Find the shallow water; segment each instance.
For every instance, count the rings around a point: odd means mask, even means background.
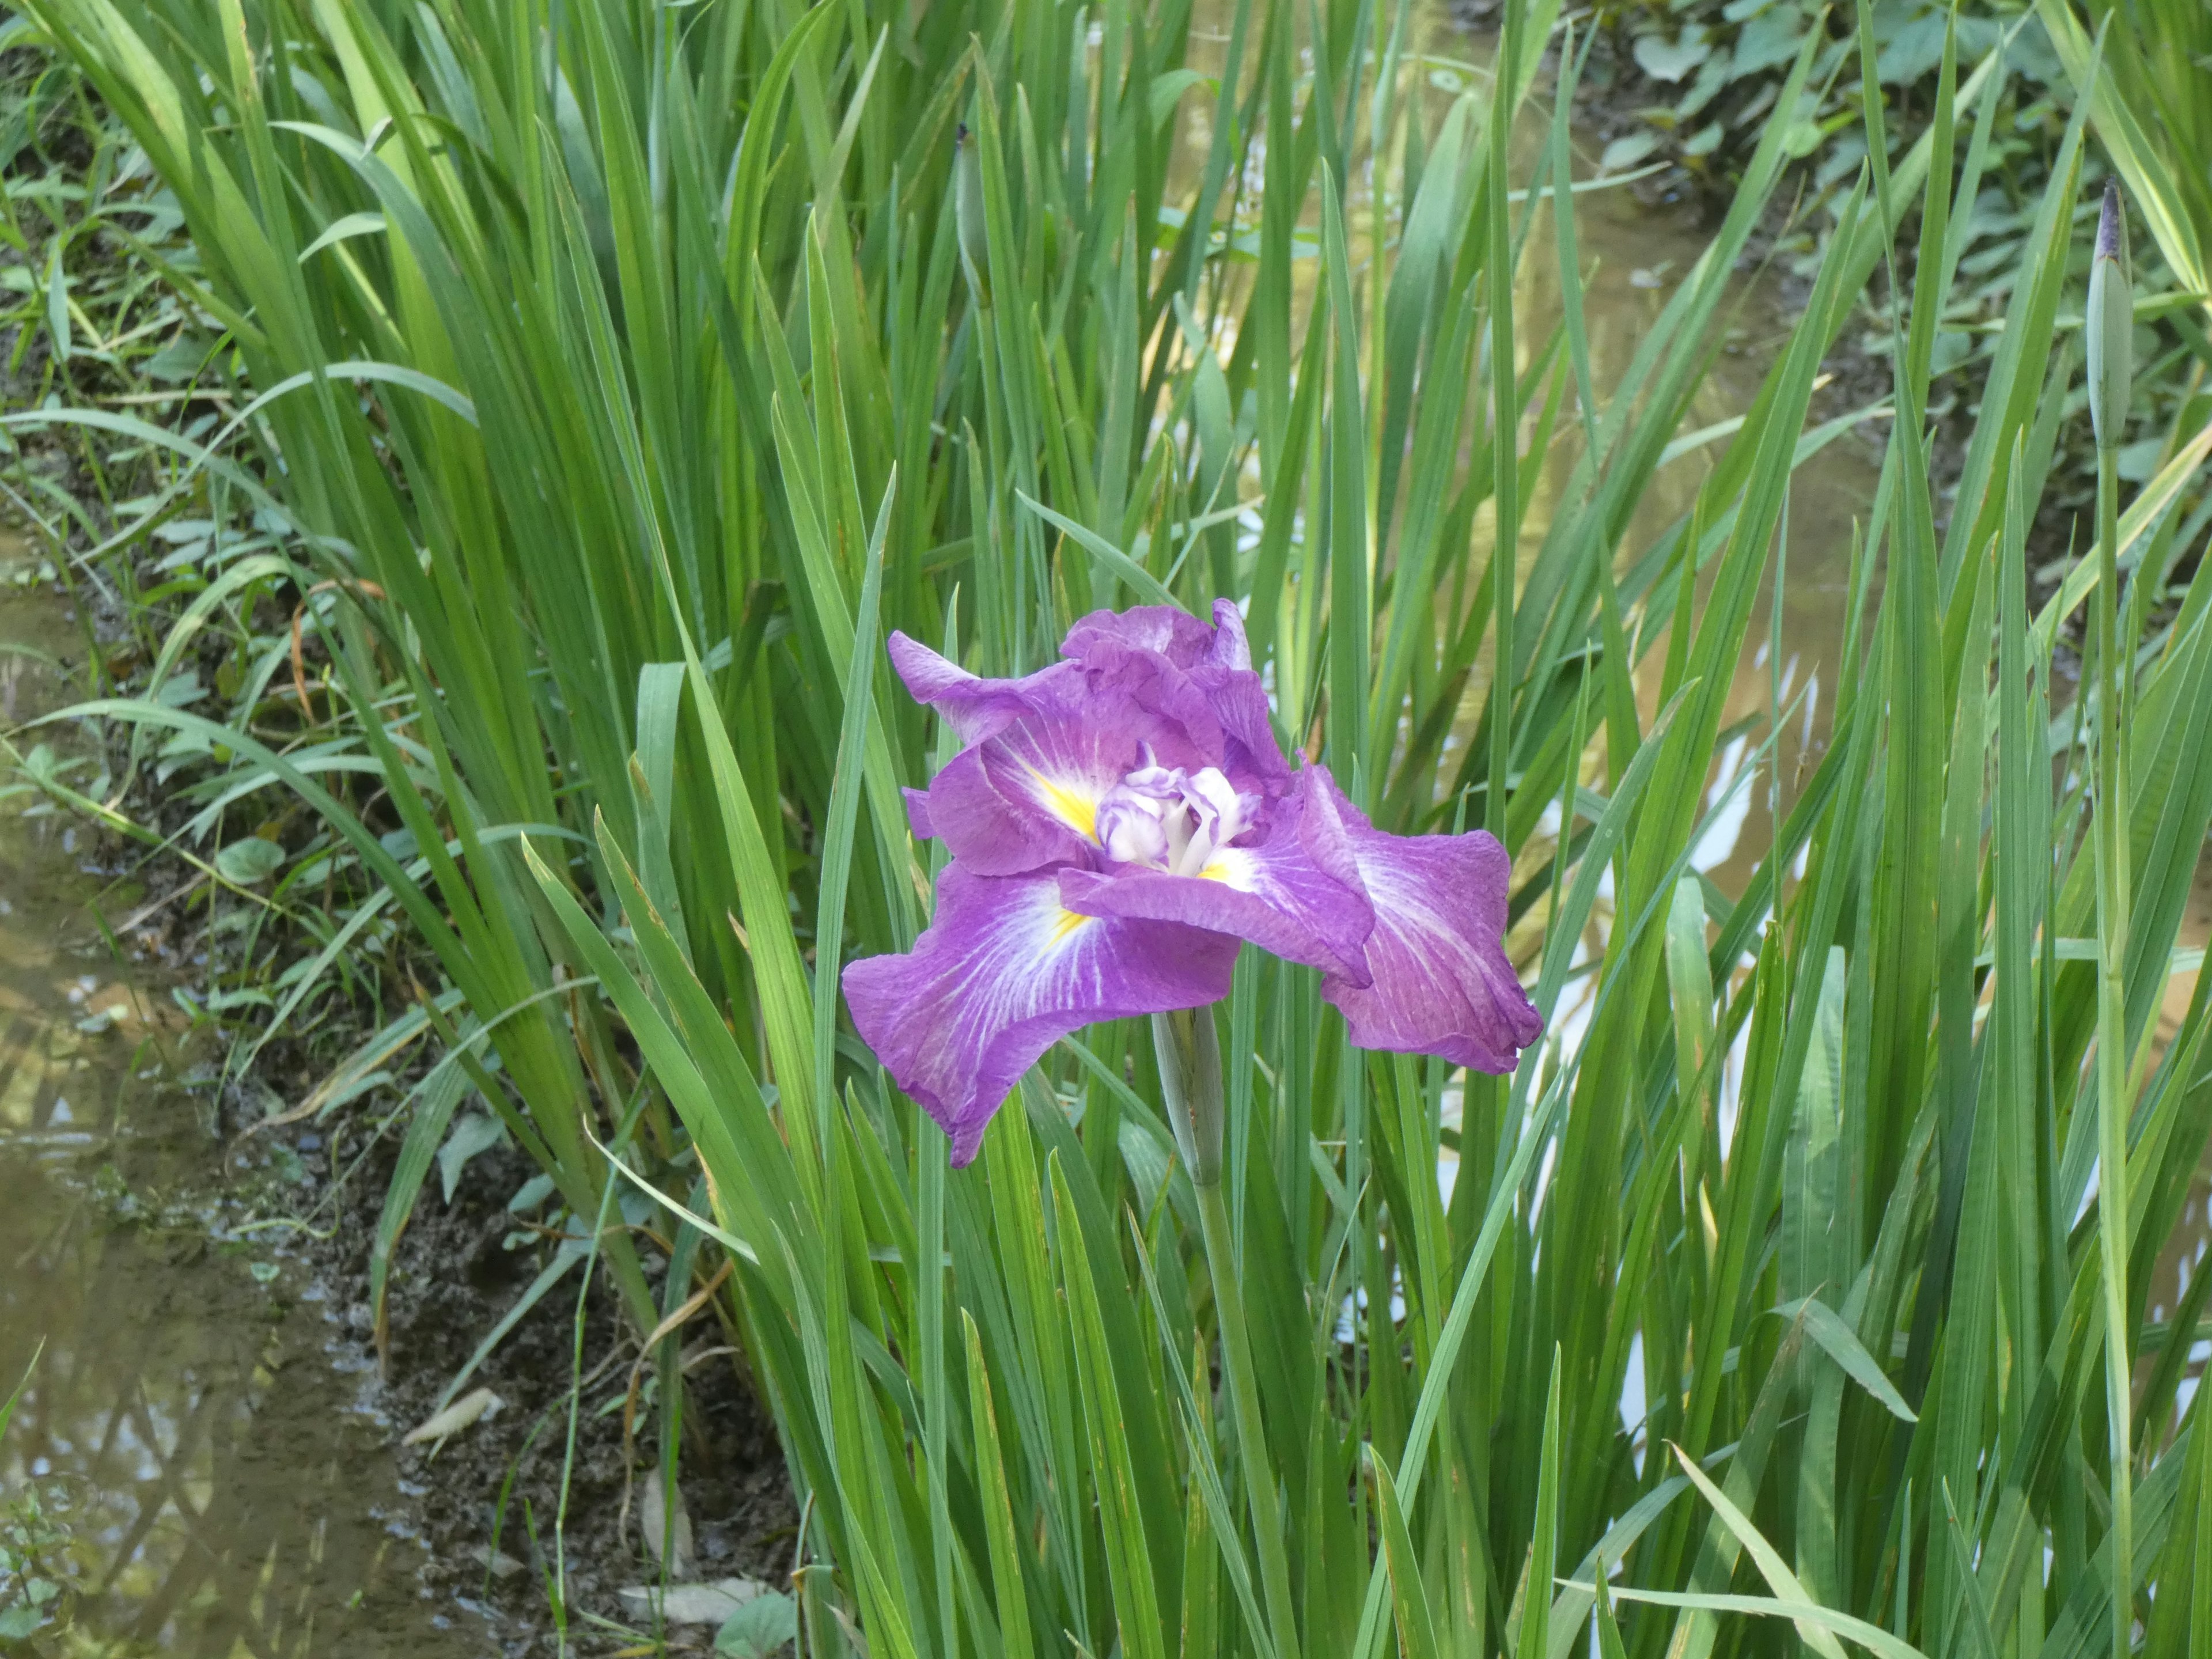
[[[33,1535],[46,1624],[21,1651],[185,1656],[185,1659],[486,1653],[492,1644],[467,1612],[429,1601],[416,1583],[423,1551],[398,1519],[407,1501],[388,1449],[394,1431],[366,1405],[368,1382],[303,1271],[280,1254],[281,1230],[249,1229],[242,1212],[302,1173],[259,1146],[222,1144],[204,1130],[204,1103],[180,1083],[182,1018],[167,996],[167,969],[113,955],[88,905],[106,884],[86,863],[90,840],[61,815],[25,813],[22,797],[0,803],[0,1400],[39,1358],[0,1449],[0,1544],[19,1552]],[[9,646],[81,662],[83,642],[61,604],[42,592],[0,587],[0,690],[11,725],[61,701],[67,689],[55,668]],[[25,1620],[25,1581],[0,1559],[0,1651]],[[112,924],[130,919],[127,888],[106,902]],[[245,1205],[210,1198],[218,1182]],[[0,546],[0,575],[18,550]]]

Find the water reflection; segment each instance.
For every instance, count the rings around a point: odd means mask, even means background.
[[[205,1659],[484,1652],[483,1633],[428,1603],[416,1582],[422,1550],[398,1519],[405,1502],[387,1450],[389,1428],[365,1407],[363,1383],[328,1357],[333,1333],[305,1275],[281,1261],[265,1232],[225,1243],[219,1214],[198,1206],[225,1152],[202,1132],[195,1103],[170,1080],[177,1020],[149,971],[114,955],[84,907],[100,879],[84,867],[81,833],[58,815],[26,815],[21,795],[0,804],[0,1399],[44,1347],[0,1453],[0,1649],[27,1632],[27,1653],[184,1655]],[[30,643],[58,656],[76,632],[55,602],[11,597],[0,605],[0,647]],[[62,687],[40,659],[0,649],[15,720],[56,702]]]
[[[1796,469],[1775,556],[1752,611],[1745,656],[1731,685],[1721,726],[1724,737],[1705,782],[1689,866],[1733,902],[1772,848],[1778,811],[1785,814],[1826,750],[1834,675],[1843,652],[1855,521],[1862,524],[1876,492],[1882,414],[1870,410],[1858,429],[1830,442]],[[1673,295],[1704,252],[1710,233],[1687,215],[1651,211],[1624,191],[1586,191],[1575,198],[1583,307],[1595,386],[1619,384]],[[1773,284],[1747,277],[1738,281],[1715,317],[1722,341],[1682,422],[1685,434],[1727,433],[1753,404],[1769,368],[1786,346],[1793,322]],[[1726,434],[1663,462],[1632,514],[1616,558],[1622,575],[1686,514],[1729,442]],[[1516,302],[1530,356],[1564,315],[1548,215],[1532,237]],[[1563,421],[1525,518],[1524,568],[1570,488],[1580,444],[1573,422]],[[1660,711],[1666,617],[1640,617],[1632,608],[1626,622],[1650,642],[1633,672],[1639,714],[1647,725]],[[1593,1012],[1594,977],[1571,983],[1553,1027],[1564,1056],[1577,1045]],[[1609,873],[1574,958],[1578,965],[1601,957],[1613,919]],[[1523,877],[1551,862],[1559,823],[1554,805],[1522,852]],[[1744,1032],[1723,1064],[1718,1097],[1723,1133],[1733,1116]],[[1546,921],[1540,906],[1514,944],[1533,957]],[[1583,781],[1602,787],[1602,767],[1593,757]],[[1471,702],[1464,716],[1471,726],[1480,706]]]
[[[47,1345],[0,1456],[0,1487],[21,1519],[34,1507],[46,1525],[40,1572],[63,1591],[57,1606],[82,1650],[222,1656],[439,1651],[439,1632],[412,1585],[420,1547],[376,1518],[377,1498],[398,1504],[380,1426],[355,1410],[349,1382],[321,1358],[325,1327],[313,1306],[292,1306],[191,1237],[115,1224],[103,1200],[58,1184],[40,1158],[14,1147],[0,1157],[0,1364],[13,1379],[39,1338]]]

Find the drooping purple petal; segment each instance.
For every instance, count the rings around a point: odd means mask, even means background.
[[[1188,871],[1117,866],[1108,874],[1071,866],[1060,872],[1061,900],[1072,910],[1103,916],[1140,917],[1231,933],[1288,960],[1325,969],[1352,986],[1369,982],[1365,945],[1375,927],[1375,913],[1364,890],[1352,843],[1317,769],[1300,773],[1294,793],[1267,806],[1265,823],[1224,846],[1201,848]]]
[[[1519,1050],[1535,1042],[1543,1025],[1503,949],[1502,933],[1506,920],[1510,860],[1499,843],[1486,833],[1402,837],[1378,831],[1329,781],[1328,793],[1343,823],[1376,924],[1366,944],[1367,986],[1334,972],[1324,978],[1323,996],[1345,1013],[1352,1042],[1364,1048],[1436,1054],[1478,1070],[1501,1074],[1513,1071]]]
[[[951,1136],[956,1167],[973,1159],[988,1121],[1024,1072],[1060,1036],[1094,1021],[1205,1006],[1228,994],[1238,944],[1223,934],[1157,921],[1085,916],[1064,907],[1055,872],[1012,878],[976,877],[955,863],[939,879],[936,917],[908,955],[871,957],[848,966],[842,982],[858,1031],[905,1092],[921,1103]]]

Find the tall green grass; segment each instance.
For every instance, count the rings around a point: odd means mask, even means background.
[[[2212,184],[2201,159],[2212,146],[2212,15],[2183,0],[2083,0],[2079,11],[2065,0],[2037,0],[2037,7],[2077,93],[2092,100],[2092,125],[2136,197],[2151,237],[2184,290],[2192,296],[2199,331],[2212,304],[2212,279],[2207,263],[2207,241],[2212,238]]]
[[[2116,5],[2110,0],[2084,0],[2084,17],[2063,0],[2036,1],[2077,98],[2087,103],[2091,126],[2139,210],[2137,248],[2155,253],[2171,274],[2174,291],[2152,300],[2179,343],[2141,363],[2142,377],[2170,381],[2172,408],[2161,431],[2157,422],[2142,424],[2136,448],[2154,453],[2160,465],[2196,441],[2212,418],[2212,189],[2203,157],[2212,151],[2212,9],[2166,0]],[[2166,602],[2170,574],[2193,551],[2189,544],[2203,526],[2203,505],[2163,527],[2145,550],[2142,563],[2153,579],[2133,584],[2130,605],[2138,610]],[[2137,331],[2144,345],[2164,344],[2139,314]]]
[[[2078,113],[2026,250],[1955,502],[1939,517],[1923,424],[1930,359],[2005,68],[1947,63],[1933,130],[1860,183],[1803,315],[1685,519],[1646,546],[1625,538],[1710,359],[1731,270],[1777,188],[1790,121],[1771,121],[1732,210],[1616,385],[1594,386],[1571,224],[1565,97],[1530,107],[1544,50],[1576,63],[1553,5],[1511,4],[1494,72],[1438,99],[1404,6],[1004,6],[27,0],[139,138],[196,235],[195,299],[229,331],[246,459],[165,440],[283,529],[218,583],[303,608],[302,696],[259,688],[224,721],[150,700],[100,711],[223,746],[220,792],[293,791],[395,904],[444,973],[409,1019],[449,1044],[418,1102],[391,1225],[468,1089],[545,1165],[647,1331],[690,1286],[653,1288],[616,1213],[734,1261],[726,1304],[804,1499],[809,1650],[903,1655],[1428,1655],[1629,1653],[2090,1654],[2128,1633],[2195,1659],[2212,1639],[2212,1453],[2182,1392],[2209,1278],[2154,1322],[2143,1294],[2212,1126],[2202,981],[2172,1042],[2150,1041],[2212,800],[2212,576],[2172,609],[2129,605],[2124,993],[2126,1099],[2100,1099],[2093,732],[2054,655],[2101,562],[2031,615],[2024,549],[2071,374],[2057,319],[2077,292]],[[893,625],[994,673],[1034,666],[1096,605],[1242,602],[1284,729],[1395,830],[1490,825],[1519,857],[1515,933],[1555,1039],[1504,1080],[1348,1048],[1311,973],[1248,957],[1218,1019],[1229,1095],[1228,1231],[1252,1339],[1265,1462],[1224,1435],[1200,1206],[1172,1155],[1143,1023],[1094,1029],[1028,1077],[968,1171],[849,1034],[834,968],[912,939],[929,885],[896,797],[945,748],[879,666]],[[1826,751],[1779,799],[1771,846],[1739,896],[1690,869],[1735,668],[1783,562],[1792,471],[1845,424],[1809,422],[1820,362],[1908,217],[1919,231],[1881,483],[1860,527]],[[2204,454],[2193,440],[2118,519],[2104,569],[2131,572]],[[1566,304],[1556,334],[1516,331],[1516,275],[1557,257]],[[2128,1146],[2124,1240],[2101,1249],[2100,1121]],[[1541,537],[1520,535],[1523,504],[1556,454],[1571,469]],[[2099,1385],[2113,1310],[2131,1401]],[[1514,123],[1541,143],[1515,175]]]

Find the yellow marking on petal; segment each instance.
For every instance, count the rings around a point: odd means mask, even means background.
[[[1198,878],[1217,881],[1240,891],[1248,891],[1253,888],[1251,857],[1244,849],[1231,848],[1217,850],[1197,873]]]
[[[1052,780],[1033,768],[1030,769],[1039,795],[1048,810],[1087,839],[1097,843],[1097,800]]]
[[[1099,919],[1062,908],[1049,936],[1048,942],[1056,945],[1078,931],[1085,926]]]

